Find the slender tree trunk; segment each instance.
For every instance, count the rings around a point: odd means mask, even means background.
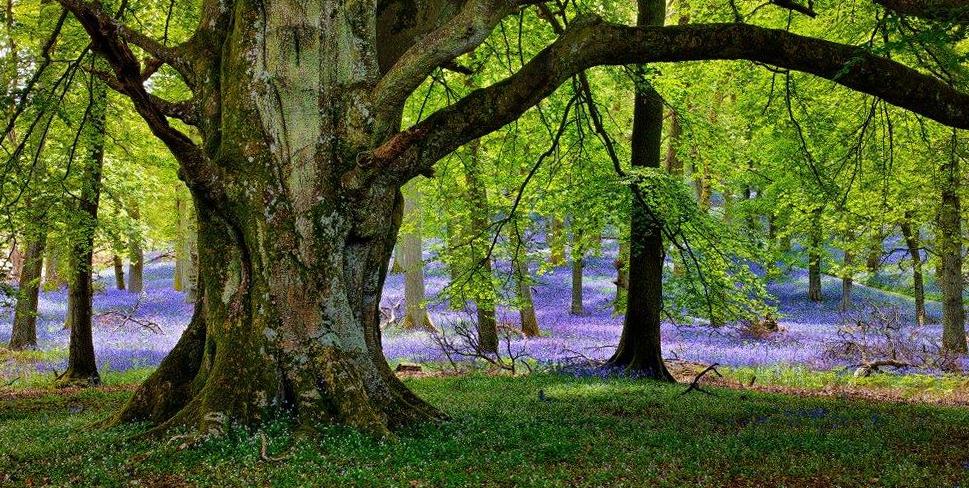
[[[873,275],[878,272],[884,252],[883,247],[883,243],[885,236],[883,231],[879,229],[875,233],[866,260],[866,268],[869,274]]]
[[[8,277],[11,282],[15,281],[19,281],[23,269],[25,258],[23,251],[22,253],[15,239],[10,250],[9,256],[8,256],[11,268],[10,273]]]
[[[107,102],[107,87],[95,78],[91,83],[91,95],[90,118],[87,126],[82,129],[85,133],[83,138],[88,152],[88,159],[82,174],[80,198],[77,211],[78,228],[72,241],[71,260],[71,279],[69,285],[69,314],[72,319],[67,370],[58,378],[59,385],[100,385],[100,377],[97,370],[92,333],[92,264],[103,168]]]
[[[555,267],[562,266],[565,262],[565,232],[564,223],[561,217],[555,215],[551,217],[550,228],[547,239],[550,250],[550,257],[549,264]]]
[[[941,202],[938,214],[938,251],[940,258],[940,275],[938,279],[942,294],[942,321],[943,325],[942,344],[945,351],[959,354],[967,352],[965,325],[965,310],[963,301],[964,281],[962,270],[962,255],[961,204],[959,195],[960,175],[959,157],[956,152],[957,141],[954,133],[952,140],[952,156],[941,165],[940,172],[942,181]]]
[[[44,281],[44,289],[51,291],[56,290],[65,285],[64,281],[61,277],[58,269],[59,263],[56,247],[49,244],[46,248],[46,254],[44,262]]]
[[[195,302],[197,298],[198,264],[198,232],[194,207],[190,199],[182,203],[180,221],[183,227],[182,231],[181,250],[183,261],[180,271],[182,288],[185,293],[185,301],[189,303]]]
[[[634,197],[631,222],[629,282],[626,313],[618,349],[606,364],[610,367],[624,369],[634,374],[664,381],[674,381],[662,358],[661,339],[661,324],[664,247],[660,224],[650,217],[648,210],[640,199]],[[638,82],[635,96],[632,144],[632,166],[659,168],[663,117],[663,101],[651,86]],[[662,25],[665,18],[665,0],[638,0],[638,25]],[[645,72],[640,66],[639,73]]]
[[[143,290],[143,264],[144,259],[141,240],[141,237],[137,232],[129,238],[129,255],[128,278],[128,290],[133,293],[141,293]],[[130,217],[137,222],[140,220],[140,210],[137,203],[133,203],[129,210]]]
[[[520,221],[515,221],[507,226],[512,254],[511,258],[513,269],[516,291],[517,305],[519,312],[522,333],[527,337],[536,337],[540,335],[540,331],[535,310],[534,301],[531,286],[532,280],[528,265],[528,255],[519,225]]]
[[[476,140],[470,146],[470,158],[465,167],[465,178],[468,191],[468,201],[472,210],[472,223],[471,232],[476,234],[471,241],[472,248],[471,257],[472,274],[476,297],[475,302],[477,323],[478,345],[482,352],[496,353],[499,345],[495,310],[496,302],[493,279],[492,259],[490,253],[490,240],[479,234],[488,228],[490,210],[486,186],[481,174],[479,146],[481,142]]]
[[[405,315],[402,325],[404,329],[414,329],[435,330],[434,326],[428,314],[425,304],[424,264],[422,252],[422,236],[421,195],[417,183],[406,185],[403,192],[404,196],[404,220],[409,227],[406,233],[401,234],[397,248],[400,254],[402,267],[405,275]]]
[[[571,269],[571,300],[570,313],[573,315],[584,315],[583,296],[583,279],[585,252],[583,247],[581,234],[576,231],[573,234]]]
[[[614,262],[617,275],[615,282],[616,286],[616,297],[613,302],[615,314],[624,312],[626,308],[626,304],[628,288],[629,271],[628,267],[629,257],[629,243],[627,239],[622,239],[619,248],[618,255]]]
[[[113,257],[113,264],[116,286],[117,290],[126,290],[125,282],[124,269],[123,263],[121,257],[116,254]]]
[[[854,258],[850,250],[845,250],[844,255],[843,262],[845,269],[842,276],[842,289],[840,309],[844,312],[851,310],[853,305],[852,295],[853,285],[853,276],[851,268]]]
[[[184,291],[183,277],[186,258],[183,244],[184,238],[184,230],[185,226],[183,216],[183,208],[184,202],[183,197],[176,195],[175,205],[176,227],[176,235],[174,248],[175,260],[173,280],[173,289],[177,291]]]
[[[821,271],[822,235],[821,220],[822,210],[819,208],[812,212],[810,224],[810,240],[808,252],[809,262],[809,283],[808,296],[811,301],[818,302],[823,302],[822,290]]]
[[[922,267],[923,266],[920,249],[920,238],[911,225],[911,212],[907,212],[900,224],[901,230],[909,252],[912,263],[913,271],[913,281],[916,323],[920,326],[926,324],[926,316],[924,286]]]
[[[37,344],[36,322],[38,309],[38,299],[44,251],[46,244],[46,231],[41,231],[34,239],[27,244],[24,259],[24,264],[19,277],[19,286],[9,347],[12,350],[19,350],[35,348]]]

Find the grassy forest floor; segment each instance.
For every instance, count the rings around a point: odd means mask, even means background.
[[[68,393],[24,392],[6,397],[0,404],[0,484],[74,486],[332,486],[338,484],[369,486],[684,486],[964,486],[969,480],[969,409],[949,407],[863,401],[833,397],[804,397],[715,388],[712,396],[694,392],[683,396],[684,386],[618,379],[605,380],[541,374],[518,378],[476,375],[409,378],[408,385],[452,416],[452,421],[403,433],[394,441],[379,441],[334,427],[311,436],[290,436],[284,420],[268,427],[266,460],[261,454],[262,435],[240,431],[181,450],[177,442],[150,442],[136,436],[145,426],[103,430],[90,427],[124,402],[131,392],[119,387]]]

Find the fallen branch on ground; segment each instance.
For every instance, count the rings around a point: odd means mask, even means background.
[[[723,376],[716,368],[720,363],[713,363],[696,375],[687,389],[679,395],[681,396],[685,395],[695,390],[708,395],[713,395],[713,393],[703,389],[700,386],[700,381],[708,372],[713,371],[717,376],[722,378]]]
[[[870,376],[873,372],[877,372],[882,367],[888,367],[901,368],[910,367],[913,365],[907,362],[888,359],[890,360],[878,360],[862,364],[856,370],[853,376],[857,378]]]
[[[260,458],[262,461],[271,462],[278,462],[283,461],[292,457],[292,454],[283,456],[276,457],[272,457],[268,455],[268,442],[266,434],[264,432],[260,432],[261,441]]]

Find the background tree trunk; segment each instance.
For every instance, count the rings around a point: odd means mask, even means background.
[[[810,239],[808,253],[809,262],[808,267],[809,281],[808,296],[810,300],[819,303],[823,301],[821,274],[821,267],[823,236],[821,225],[821,220],[822,210],[819,208],[812,211],[810,223]]]
[[[405,315],[402,326],[405,329],[413,329],[436,330],[425,307],[424,262],[422,252],[422,236],[421,193],[415,181],[404,187],[404,220],[407,224],[407,232],[400,235],[397,247],[401,263],[405,276]]]
[[[490,206],[488,201],[487,188],[481,174],[479,147],[481,141],[475,140],[470,146],[470,157],[465,167],[465,176],[471,213],[472,226],[470,230],[474,235],[471,241],[471,270],[476,297],[475,302],[479,348],[482,352],[495,353],[498,349],[498,338],[495,308],[496,302],[493,279],[492,259],[490,253],[490,241],[484,233],[489,227]]]
[[[571,255],[572,253],[571,266],[571,297],[570,314],[575,315],[584,315],[583,296],[583,279],[585,250],[582,242],[583,238],[580,231],[573,230],[572,244]]]
[[[628,265],[629,259],[629,243],[628,239],[622,238],[620,242],[618,254],[614,262],[614,266],[616,269],[617,277],[615,282],[616,286],[616,296],[613,302],[614,314],[618,314],[625,311],[627,298],[629,271]]]
[[[522,231],[519,226],[521,220],[515,220],[507,225],[511,250],[512,254],[511,258],[515,284],[522,333],[527,337],[536,337],[540,335],[540,331],[535,310],[531,285],[532,280],[528,264],[528,254],[525,242],[522,238]]]
[[[36,239],[27,243],[24,263],[19,278],[19,287],[9,346],[10,350],[20,350],[34,348],[37,344],[36,322],[38,310],[38,299],[44,251],[46,244],[46,231],[42,231],[34,238]]]
[[[100,385],[100,377],[97,370],[92,333],[92,305],[93,295],[92,282],[94,243],[102,177],[107,106],[107,87],[97,79],[92,79],[91,84],[90,120],[84,128],[84,143],[87,149],[88,157],[82,176],[80,197],[77,215],[79,219],[72,243],[70,268],[72,273],[68,291],[69,297],[69,310],[71,330],[67,370],[58,378],[59,385]]]
[[[564,223],[561,217],[557,215],[553,215],[550,220],[550,225],[547,239],[550,250],[549,264],[554,267],[562,266],[565,261],[565,232]]]
[[[951,353],[967,353],[965,326],[965,311],[963,302],[964,280],[962,272],[962,253],[961,204],[959,195],[960,175],[959,157],[956,150],[957,139],[953,133],[952,144],[952,156],[941,164],[940,173],[942,179],[941,202],[937,218],[938,236],[938,251],[940,258],[940,275],[938,279],[942,294],[942,322],[943,326],[942,343],[944,350]]]
[[[125,284],[124,269],[123,263],[121,257],[114,253],[113,258],[113,264],[115,280],[116,288],[118,290],[125,290],[126,288]]]
[[[853,279],[853,273],[851,269],[854,259],[853,254],[848,250],[844,250],[843,264],[845,268],[842,275],[842,290],[840,308],[842,312],[846,312],[852,309],[853,303],[852,299]]]
[[[140,233],[134,233],[129,239],[129,255],[128,278],[128,290],[133,293],[140,293],[144,290],[143,281],[143,274],[144,258]],[[135,222],[139,222],[140,218],[140,210],[137,202],[131,204],[129,210],[129,214]]]
[[[618,349],[606,364],[610,367],[623,369],[637,375],[664,381],[674,381],[662,358],[661,339],[661,324],[664,247],[660,224],[650,217],[649,210],[639,198],[634,198],[631,218],[629,284],[626,313]],[[632,145],[632,166],[660,168],[661,141],[663,118],[663,101],[651,86],[639,81],[636,88],[634,111]],[[665,18],[665,0],[638,0],[638,25],[662,25]],[[638,71],[641,75],[645,71],[640,67]]]
[[[44,274],[43,289],[50,291],[56,290],[62,287],[66,284],[60,275],[59,269],[59,261],[56,246],[51,245],[47,245],[45,251],[44,269],[43,274]]]
[[[907,212],[904,218],[900,223],[901,231],[906,242],[907,248],[909,252],[913,268],[913,283],[915,306],[916,325],[923,326],[926,322],[925,296],[920,245],[920,238],[913,229],[911,223],[911,212]]]

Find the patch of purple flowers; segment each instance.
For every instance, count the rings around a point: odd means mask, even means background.
[[[829,369],[840,365],[825,355],[826,345],[836,339],[841,315],[839,311],[840,281],[826,276],[823,280],[824,303],[817,304],[806,299],[807,277],[803,270],[793,269],[784,281],[771,284],[769,290],[777,301],[781,331],[764,338],[756,338],[731,327],[677,326],[666,323],[663,328],[663,351],[668,358],[735,366],[803,365],[815,369]],[[569,267],[561,267],[538,277],[533,289],[537,316],[543,335],[532,339],[516,338],[513,346],[525,348],[529,356],[543,363],[554,364],[579,356],[602,361],[611,355],[621,333],[622,317],[613,315],[614,275],[611,252],[603,256],[588,258],[584,276],[584,314],[577,316],[569,314],[571,277]],[[95,319],[94,338],[100,368],[118,371],[136,367],[157,365],[177,341],[190,319],[194,305],[185,301],[184,294],[172,289],[173,262],[162,260],[148,263],[145,269],[145,290],[135,314],[136,319],[156,324],[162,332],[158,333],[131,322],[122,324],[117,318],[103,315]],[[63,330],[66,300],[65,290],[41,293],[38,326],[39,350],[52,352],[31,367],[41,371],[64,370],[69,331]],[[420,331],[386,330],[383,341],[385,354],[390,361],[445,362],[446,358],[429,333]],[[439,263],[427,265],[426,285],[431,316],[436,325],[447,324],[467,317],[467,312],[456,312],[433,299],[448,283],[446,272]],[[128,311],[140,300],[135,294],[112,289],[113,278],[106,271],[99,277],[109,288],[94,297],[95,314],[111,310]],[[856,284],[855,291],[856,304],[871,300],[898,304],[907,318],[913,319],[913,306],[910,298]],[[382,303],[388,305],[401,302],[403,297],[403,275],[388,275]],[[0,342],[8,342],[13,307],[0,308]],[[497,314],[498,320],[517,329],[519,321],[517,311],[501,307]],[[6,365],[0,364],[0,377],[17,375],[25,366],[8,361]],[[938,324],[924,327],[924,334],[938,336],[941,332]],[[939,316],[939,304],[929,302],[929,316]]]

